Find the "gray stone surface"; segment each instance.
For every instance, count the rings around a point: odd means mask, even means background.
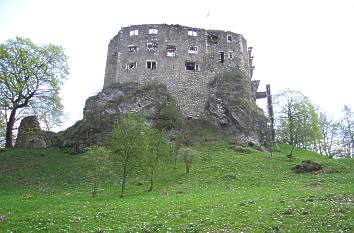
[[[256,105],[251,85],[241,72],[235,70],[231,72],[227,72],[217,75],[214,80],[209,83],[209,96],[204,113],[208,116],[214,124],[236,137],[238,141],[259,148],[267,148],[267,134],[266,130],[267,120],[262,110]]]
[[[136,82],[140,84],[153,83],[165,84],[169,92],[176,102],[184,116],[197,119],[202,117],[205,105],[208,98],[208,83],[212,80],[215,75],[235,68],[239,68],[251,83],[249,55],[247,48],[247,43],[242,35],[228,31],[214,30],[208,30],[177,25],[157,24],[148,24],[144,25],[134,25],[127,27],[123,27],[116,36],[112,38],[108,46],[108,50],[104,83],[104,88],[110,87],[114,83]],[[195,62],[199,69],[194,71],[186,70],[185,62]],[[176,57],[171,57],[167,56],[167,48],[171,45],[176,46]],[[156,69],[151,70],[147,68],[147,61],[156,61]],[[157,43],[158,47],[156,51],[149,51],[147,43]],[[196,46],[198,49],[197,53],[188,53],[189,46]],[[129,70],[126,66],[132,63],[136,64],[135,68]],[[149,29],[156,29],[158,34],[149,34]],[[224,61],[221,63],[220,52],[224,52]],[[136,46],[136,51],[132,52],[128,48],[132,46]],[[131,31],[138,30],[138,35],[130,35]],[[188,35],[190,31],[193,31],[195,36]],[[229,53],[232,53],[232,57],[229,57]]]
[[[184,117],[211,122],[226,132],[235,136],[237,140],[259,148],[266,148],[266,118],[262,110],[257,107],[255,95],[256,88],[251,79],[251,60],[246,41],[241,34],[225,31],[194,28],[177,25],[155,24],[148,24],[144,25],[134,25],[122,28],[109,42],[103,91],[87,99],[84,111],[84,118],[68,129],[58,134],[57,146],[69,148],[74,153],[83,152],[89,146],[103,143],[112,130],[115,120],[125,113],[138,112],[145,112],[148,116],[148,124],[154,125],[160,106],[165,102],[172,99],[177,105]],[[185,62],[192,62],[197,66],[195,70],[188,70]],[[170,47],[175,47],[175,56],[168,56]],[[197,52],[188,52],[190,46],[197,47]],[[157,45],[152,51],[148,46],[153,43]],[[221,53],[225,54],[221,60]]]
[[[153,126],[155,123],[156,116],[160,110],[160,106],[171,98],[167,91],[166,87],[162,85],[151,85],[141,86],[136,83],[128,83],[124,84],[116,84],[87,99],[84,110],[84,116],[83,120],[79,121],[74,125],[64,131],[59,133],[58,136],[59,141],[58,144],[59,147],[67,148],[71,153],[79,153],[83,152],[90,146],[104,143],[111,132],[116,121],[121,115],[128,113],[142,112],[146,114],[148,120],[147,124]]]
[[[318,171],[322,169],[322,166],[320,164],[310,160],[306,160],[301,162],[301,165],[297,165],[291,169],[296,173],[309,172],[311,172]]]
[[[15,147],[22,148],[46,148],[46,143],[41,130],[38,120],[36,116],[26,116],[21,122],[18,131]]]

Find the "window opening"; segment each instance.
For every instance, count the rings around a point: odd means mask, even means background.
[[[151,34],[158,34],[158,29],[149,29],[148,33]]]
[[[147,43],[147,50],[150,52],[156,52],[158,49],[158,44],[155,42],[151,43]]]
[[[130,36],[138,35],[139,32],[136,28],[135,30],[131,30],[130,32]]]
[[[136,68],[137,66],[137,62],[131,62],[127,64],[126,67],[127,70],[131,70]]]
[[[199,65],[194,62],[185,62],[185,64],[186,70],[197,71],[199,70]]]
[[[227,42],[232,42],[232,37],[233,36],[229,35],[227,37]]]
[[[167,45],[166,52],[166,56],[171,57],[176,57],[176,46],[174,45]]]
[[[229,51],[228,56],[228,58],[231,58],[229,59],[233,58],[233,52],[231,51]]]
[[[187,36],[197,36],[197,32],[192,30],[189,30],[187,34],[189,35]]]
[[[137,48],[138,49],[136,45],[129,45],[128,47],[128,51],[131,52],[137,52]]]
[[[218,44],[219,38],[218,36],[213,34],[209,34],[207,37],[207,40],[209,44]]]
[[[224,52],[220,52],[220,62],[223,63],[224,63]]]
[[[188,53],[191,54],[197,54],[198,52],[198,47],[196,46],[188,46]]]
[[[148,69],[155,70],[156,68],[156,61],[147,61],[146,64],[146,68]]]

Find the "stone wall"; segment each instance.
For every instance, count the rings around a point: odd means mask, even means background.
[[[109,43],[107,56],[104,88],[108,88],[115,83],[137,82],[139,84],[157,83],[166,85],[167,89],[176,102],[184,116],[194,118],[202,118],[208,95],[208,84],[216,74],[231,70],[234,68],[239,68],[251,82],[249,58],[246,41],[241,34],[226,31],[214,30],[208,30],[177,25],[155,24],[147,24],[145,25],[135,25],[122,28],[114,38]],[[186,65],[187,62],[194,66],[195,70],[187,70]],[[190,51],[190,46],[197,48],[196,52]],[[167,56],[172,54],[175,47],[175,56]]]
[[[36,116],[28,116],[21,120],[21,122],[18,131],[15,147],[20,148],[46,148],[47,146],[43,132],[40,127],[40,125]]]

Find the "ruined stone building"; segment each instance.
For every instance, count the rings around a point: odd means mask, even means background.
[[[72,153],[80,153],[93,145],[104,144],[106,139],[110,137],[115,121],[125,114],[135,112],[142,112],[146,115],[147,125],[156,125],[163,105],[173,98],[182,114],[193,123],[209,126],[230,135],[238,143],[251,145],[261,149],[268,148],[268,142],[267,119],[262,111],[256,104],[256,98],[269,97],[270,91],[264,92],[257,92],[259,81],[251,80],[253,71],[251,51],[242,35],[228,31],[208,30],[177,25],[154,24],[136,25],[122,28],[109,42],[103,90],[87,99],[83,111],[83,119],[77,122],[72,126],[56,135],[44,135],[35,122],[30,124],[33,128],[23,127],[23,139],[17,141],[17,146],[51,146],[55,145],[66,149]]]
[[[120,83],[135,82],[141,84],[153,83],[165,84],[169,92],[176,102],[184,116],[192,118],[200,118],[203,112],[208,96],[208,84],[213,78],[217,74],[237,68],[242,71],[250,83],[253,69],[252,63],[251,48],[248,49],[246,41],[242,35],[230,31],[212,30],[177,25],[155,24],[147,24],[143,25],[133,25],[128,27],[124,27],[109,42],[104,83],[104,88],[108,88],[115,83]]]

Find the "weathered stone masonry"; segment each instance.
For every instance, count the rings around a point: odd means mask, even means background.
[[[202,118],[205,106],[208,96],[208,83],[213,79],[215,75],[235,68],[239,68],[251,82],[252,63],[250,65],[250,55],[247,47],[247,43],[242,35],[228,31],[212,30],[208,30],[177,25],[155,24],[148,24],[144,25],[134,25],[127,27],[123,27],[113,39],[109,42],[104,83],[104,88],[108,88],[115,83],[119,83],[136,82],[140,84],[154,83],[165,84],[168,90],[177,103],[181,111],[186,117],[197,118]]]

